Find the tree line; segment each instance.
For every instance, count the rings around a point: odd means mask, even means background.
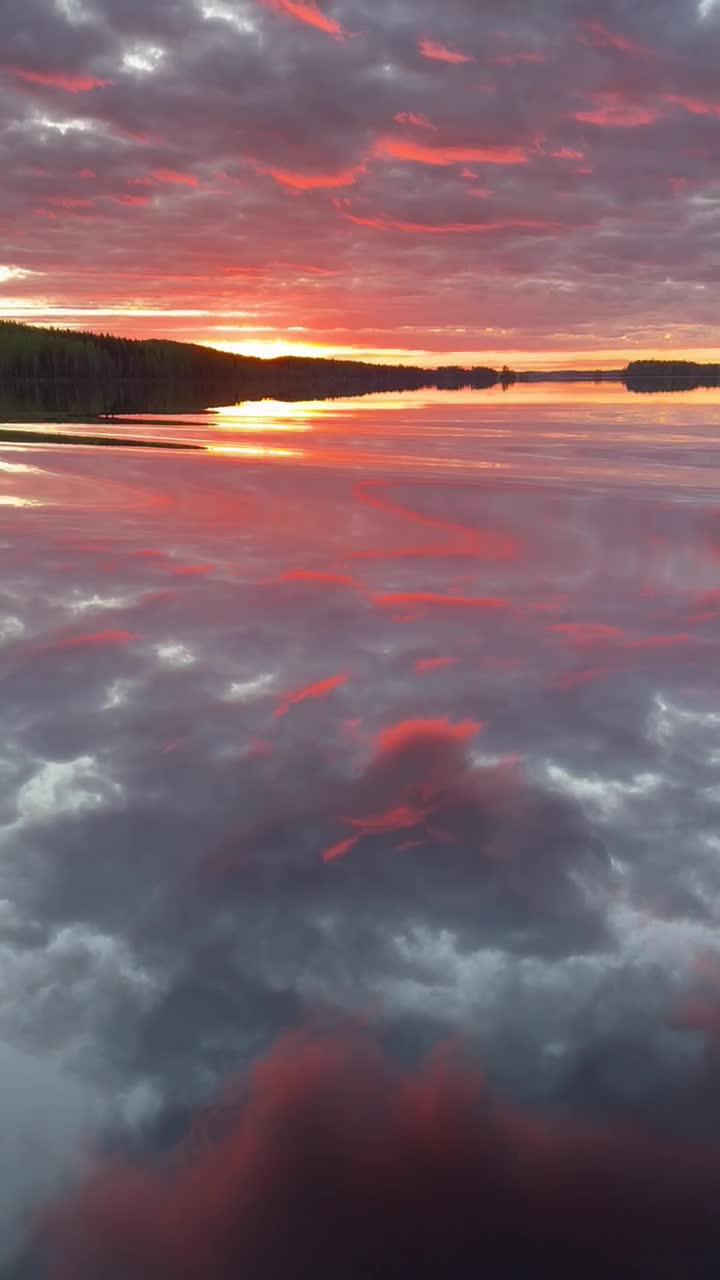
[[[691,390],[696,388],[720,386],[720,364],[707,363],[707,364],[681,360],[665,360],[648,359],[629,362],[625,374],[625,379],[628,390],[639,393],[647,393]]]
[[[16,398],[63,411],[103,413],[149,411],[148,403],[160,401],[169,410],[246,399],[264,398],[301,399],[416,389],[427,387],[488,387],[505,380],[510,370],[500,375],[493,369],[447,367],[436,370],[400,365],[382,365],[355,361],[285,356],[268,360],[222,352],[201,345],[156,339],[135,340],[94,333],[33,326],[4,320],[0,325],[0,386],[5,400]]]

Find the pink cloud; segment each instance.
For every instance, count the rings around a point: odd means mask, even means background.
[[[514,165],[526,163],[528,158],[524,149],[518,146],[495,145],[479,146],[458,145],[442,146],[425,145],[412,139],[390,135],[378,137],[374,147],[375,154],[380,156],[406,160],[433,166],[445,166],[457,163],[482,163],[502,165]]]
[[[452,64],[470,63],[476,61],[473,56],[448,47],[443,44],[427,39],[421,39],[418,46],[423,56],[429,59]]]
[[[432,131],[437,131],[437,126],[432,123],[424,114],[413,112],[400,112],[394,115],[395,122],[402,124],[409,125]]]
[[[446,747],[454,743],[463,743],[474,737],[484,729],[484,724],[478,721],[468,720],[455,723],[448,717],[436,719],[414,719],[402,721],[381,730],[376,741],[376,758],[380,758],[404,751],[415,746],[418,742],[436,744]]]
[[[618,626],[595,623],[588,623],[578,622],[576,623],[553,624],[548,629],[565,637],[572,643],[579,646],[585,646],[618,640],[623,634]]]
[[[573,112],[575,120],[605,127],[637,127],[652,124],[661,118],[662,112],[646,104],[631,101],[617,92],[603,92],[590,95],[596,104],[591,110]]]
[[[66,92],[74,94],[92,91],[93,89],[106,86],[112,83],[109,79],[102,79],[86,74],[77,74],[45,71],[47,72],[35,71],[14,66],[6,66],[2,68],[18,79],[27,83],[59,88]]]
[[[156,182],[194,187],[198,187],[198,179],[192,174],[169,169],[161,169],[154,169],[151,176]]]
[[[638,56],[648,56],[653,52],[628,37],[610,30],[597,20],[590,20],[583,24],[583,31],[581,38],[583,42],[598,48],[612,48],[621,52]]]
[[[690,635],[686,633],[662,634],[624,640],[623,647],[630,650],[676,648],[690,643],[691,639]]]
[[[373,595],[374,602],[382,607],[394,609],[400,607],[420,605],[437,606],[453,608],[470,608],[496,610],[510,609],[510,602],[504,598],[454,595],[425,591],[426,592],[390,593],[381,593]]]
[[[372,839],[395,832],[414,831],[419,828],[440,838],[447,838],[429,825],[438,811],[446,806],[454,785],[466,769],[464,745],[486,727],[482,722],[470,720],[453,724],[448,717],[442,719],[412,719],[384,727],[377,736],[372,757],[364,773],[353,789],[352,812],[341,821],[352,829],[352,834],[321,855],[326,862],[349,853],[360,840]]]
[[[458,662],[458,658],[440,658],[426,659],[418,660],[415,664],[415,669],[417,673],[422,673],[454,665]]]
[[[320,11],[311,0],[263,0],[269,7],[287,14],[302,23],[340,39],[344,38],[346,33],[339,22]]]
[[[147,206],[150,202],[150,196],[138,196],[126,194],[119,194],[114,196],[114,199],[120,203],[129,206]]]
[[[59,641],[50,647],[57,649],[94,648],[111,647],[127,644],[138,638],[136,634],[124,630],[108,629],[103,631],[72,636]]]
[[[720,101],[703,99],[692,96],[680,94],[663,94],[663,100],[683,108],[691,114],[700,115],[708,115],[720,118]]]
[[[291,171],[275,168],[260,169],[259,172],[265,172],[281,185],[297,190],[313,190],[334,189],[352,185],[356,182],[357,178],[364,170],[364,166],[361,165],[342,170],[328,173],[306,173]]]
[[[296,690],[289,693],[283,701],[276,709],[274,713],[276,718],[284,716],[288,711],[291,705],[295,705],[309,699],[316,699],[324,697],[337,688],[348,682],[350,676],[346,673],[342,673],[324,680]]]
[[[343,211],[345,218],[358,225],[381,230],[395,230],[412,233],[448,235],[498,231],[514,227],[541,230],[556,229],[556,224],[543,222],[531,219],[511,219],[478,223],[467,222],[430,224],[391,218],[383,215],[373,216],[362,216]]]
[[[66,196],[48,196],[47,203],[54,206],[69,209],[88,207],[92,205],[92,201],[86,198]]]
[[[358,842],[360,838],[359,836],[355,836],[342,840],[333,846],[323,851],[321,855],[322,860],[327,863],[344,856],[352,850]]]

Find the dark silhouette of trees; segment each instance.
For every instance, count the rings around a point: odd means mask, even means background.
[[[720,364],[705,364],[680,360],[674,361],[649,359],[630,362],[626,370],[626,384],[629,391],[640,393],[646,393],[691,390],[695,388],[720,386]]]
[[[150,411],[188,411],[214,404],[269,397],[291,400],[417,389],[430,386],[457,387],[487,387],[496,384],[499,375],[490,368],[461,369],[452,367],[436,370],[320,358],[282,357],[269,360],[226,353],[199,345],[163,340],[134,340],[93,333],[35,327],[8,321],[0,323],[0,389],[4,402],[21,401],[42,411],[69,415],[81,413],[104,414]]]

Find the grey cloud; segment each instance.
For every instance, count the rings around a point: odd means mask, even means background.
[[[648,266],[648,255],[683,266],[687,277],[710,281],[716,266],[711,218],[699,215],[693,196],[708,188],[717,149],[717,120],[692,104],[712,97],[717,18],[689,23],[674,3],[645,9],[642,24],[627,4],[485,8],[479,23],[476,7],[458,1],[440,15],[428,5],[398,6],[381,18],[362,4],[340,5],[335,14],[352,36],[341,42],[265,5],[237,6],[237,25],[189,5],[141,6],[108,2],[87,9],[83,22],[71,22],[58,11],[18,24],[7,60],[30,69],[94,74],[113,83],[83,94],[3,76],[3,111],[10,123],[0,143],[4,171],[16,175],[4,197],[3,232],[15,265],[43,271],[43,295],[81,304],[112,297],[119,304],[138,294],[123,272],[147,272],[142,295],[160,304],[183,305],[188,285],[155,279],[148,265],[159,262],[177,276],[215,276],[225,262],[259,266],[264,276],[243,286],[243,300],[257,320],[286,326],[300,309],[311,330],[330,331],[329,316],[348,307],[338,291],[343,273],[368,279],[357,288],[358,323],[373,305],[372,281],[392,279],[397,324],[407,323],[419,305],[438,311],[442,328],[469,306],[476,314],[457,318],[477,344],[490,312],[502,311],[508,271],[523,261],[547,262],[578,287],[576,296],[562,297],[570,329],[593,315],[613,328],[612,300],[637,322],[668,307]],[[478,182],[491,196],[477,199],[455,165],[440,167],[373,156],[376,139],[390,131],[437,147],[486,143],[528,146],[532,163],[514,168],[477,164]],[[574,113],[593,108],[593,93],[606,93],[662,113],[655,123],[633,128],[610,128],[577,121]],[[529,212],[551,225],[527,245],[527,229],[440,235],[396,228],[396,222],[425,226],[518,219]],[[312,176],[342,174],[365,163],[353,186],[292,192],[269,176],[272,169]],[[340,273],[321,282],[293,284],[290,307],[274,286],[284,260],[304,261]],[[422,58],[416,44],[421,35],[474,52],[477,62],[455,67]],[[484,313],[445,285],[469,267],[483,283]],[[512,341],[519,346],[542,324],[542,309],[531,302],[514,316]],[[697,292],[684,299],[682,319],[706,342],[707,301]],[[137,45],[165,51],[154,72],[122,68],[122,57]],[[646,57],[587,36],[589,20],[652,51]],[[421,112],[437,125],[437,134],[395,124],[395,114]],[[87,129],[62,134],[37,123],[44,116],[84,120]],[[154,170],[190,172],[198,188],[152,180]],[[492,59],[535,50],[546,62],[502,65]],[[207,306],[217,306],[218,292],[198,283],[192,293]],[[13,284],[14,296],[37,297],[38,279]],[[584,286],[599,269],[606,277],[603,290],[588,296]],[[352,212],[381,224],[364,227],[343,217],[343,197]],[[562,148],[584,152],[581,162],[550,156]],[[618,271],[618,260],[638,263],[636,272]]]

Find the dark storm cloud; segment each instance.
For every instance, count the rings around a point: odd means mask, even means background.
[[[246,309],[249,319],[281,328],[299,320],[319,333],[377,325],[374,280],[391,297],[395,328],[415,320],[420,306],[440,332],[462,324],[470,347],[489,322],[507,328],[515,345],[546,327],[548,292],[560,291],[566,331],[590,321],[609,335],[683,325],[701,341],[712,321],[708,284],[714,268],[714,176],[720,145],[720,100],[713,73],[720,45],[717,9],[701,12],[669,0],[638,11],[627,3],[491,6],[410,4],[384,12],[350,0],[330,8],[310,4],[74,2],[9,8],[0,89],[2,171],[11,175],[0,211],[7,266],[43,273],[5,283],[6,296],[73,305],[127,306],[140,300],[166,308]],[[256,278],[222,282],[227,269],[259,268]],[[425,48],[462,52],[466,63],[422,54]],[[297,263],[334,270],[335,276],[310,279]],[[521,296],[507,295],[514,271],[529,287]],[[457,289],[465,275],[475,287]]]

